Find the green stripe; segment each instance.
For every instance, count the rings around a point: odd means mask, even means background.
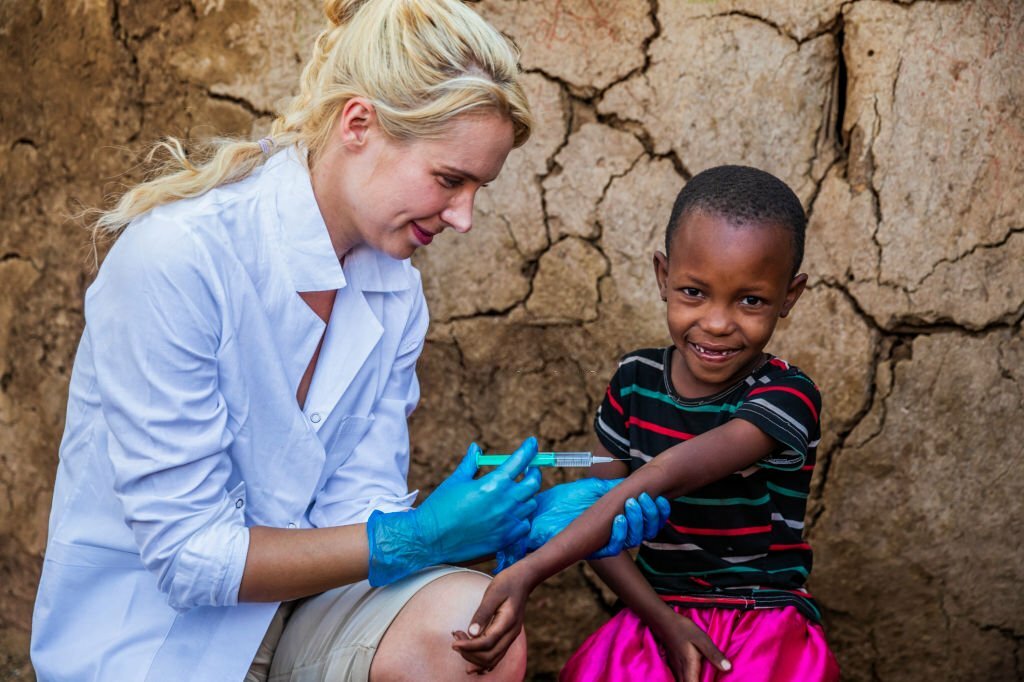
[[[766,487],[770,490],[782,495],[802,499],[807,499],[809,494],[781,487],[770,482],[766,482]]]
[[[794,571],[802,574],[805,578],[809,576],[809,572],[807,568],[802,566],[795,566],[791,567],[764,571],[766,572],[774,574],[777,573],[781,573],[789,571]]]
[[[705,412],[718,413],[725,412],[734,413],[743,403],[714,405],[701,405],[689,406],[681,405],[666,394],[650,390],[634,384],[629,386],[623,387],[620,391],[620,397],[625,397],[632,393],[635,393],[644,397],[655,399],[687,412]]]
[[[705,506],[722,506],[741,505],[756,506],[765,504],[770,501],[770,496],[766,494],[763,497],[754,499],[752,498],[697,498],[684,496],[675,498],[675,501],[696,505]]]
[[[792,571],[802,574],[805,578],[809,576],[809,570],[802,566],[796,566],[778,569],[766,570],[742,566],[733,566],[725,568],[686,572],[672,572],[660,571],[652,568],[649,563],[645,561],[643,557],[638,556],[637,561],[648,571],[659,575],[676,576],[698,576],[715,574],[736,573],[767,573],[771,574],[782,573]]]
[[[783,573],[789,570],[793,570],[799,573],[806,579],[810,573],[805,566],[789,566],[785,568],[773,568],[770,570],[765,570],[761,568],[752,568],[749,566],[730,566],[726,568],[713,568],[706,570],[691,570],[678,572],[674,571],[657,570],[652,568],[650,564],[646,562],[642,556],[637,556],[637,563],[642,563],[644,567],[652,573],[656,573],[660,576],[711,576],[712,573]]]

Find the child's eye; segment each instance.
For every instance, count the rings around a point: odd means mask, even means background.
[[[680,290],[685,296],[690,297],[700,297],[702,293],[699,289],[692,287],[682,287]]]
[[[743,305],[750,306],[757,306],[763,303],[763,300],[756,296],[744,296],[741,301]]]

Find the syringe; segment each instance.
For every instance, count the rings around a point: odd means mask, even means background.
[[[617,461],[627,461],[605,456],[595,456],[590,452],[541,452],[536,455],[530,463],[530,466],[541,467],[589,467],[595,464]],[[476,465],[481,466],[499,466],[512,456],[507,454],[481,454],[476,455]]]

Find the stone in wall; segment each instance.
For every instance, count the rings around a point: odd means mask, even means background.
[[[601,282],[600,321],[593,326],[598,342],[616,356],[638,347],[668,343],[664,304],[660,299],[653,267],[654,251],[664,251],[665,230],[674,200],[684,183],[669,160],[643,158],[624,176],[613,179],[597,207],[598,219],[602,227],[601,247],[610,264],[609,276]]]
[[[831,145],[825,145],[837,58],[835,41],[829,33],[800,44],[765,21],[738,13],[708,16],[701,3],[672,2],[659,4],[660,35],[650,44],[651,67],[610,89],[599,103],[598,112],[636,123],[650,134],[656,154],[674,153],[688,171],[694,174],[709,167],[729,163],[757,166],[782,177],[806,202],[833,157]]]
[[[589,416],[588,402],[581,373],[573,358],[575,333],[560,326],[547,327],[522,324],[511,325],[499,318],[481,317],[459,321],[453,325],[452,334],[462,351],[466,398],[473,421],[479,425],[484,443],[501,451],[517,446],[528,435],[536,435],[543,447],[552,447],[584,429]]]
[[[584,322],[597,319],[598,279],[608,272],[608,266],[601,252],[583,240],[570,237],[555,244],[540,258],[531,293],[525,304],[528,319],[535,322],[548,323]]]
[[[289,4],[263,0],[215,0],[208,2],[155,2],[151,0],[118,0],[113,18],[121,39],[133,52],[133,66],[143,90],[143,103],[153,106],[145,119],[142,139],[147,141],[172,134],[197,139],[249,131],[256,117],[266,128],[272,115],[294,93],[299,72],[310,55],[313,37],[326,26],[322,23],[319,3],[308,0]],[[166,108],[152,105],[180,100],[181,106]]]
[[[553,239],[570,235],[588,239],[599,236],[596,208],[612,179],[626,173],[644,152],[642,145],[633,135],[595,123],[585,123],[574,132],[555,158],[559,171],[548,176],[544,183],[547,215]]]
[[[873,239],[876,228],[873,194],[866,187],[854,188],[844,179],[842,166],[836,165],[829,172],[823,181],[810,213],[805,244],[805,259],[803,269],[809,276],[809,286],[815,286],[819,281],[842,286],[877,279],[880,247]]]
[[[815,0],[811,2],[804,0],[716,0],[712,2],[692,2],[686,10],[688,16],[697,17],[746,16],[763,22],[775,28],[778,32],[799,42],[804,42],[834,27],[844,0]]]
[[[482,0],[479,11],[516,42],[522,52],[522,65],[528,71],[538,70],[551,77],[566,82],[574,91],[589,93],[606,87],[642,66],[644,62],[643,43],[654,31],[649,4],[644,0]]]
[[[1024,628],[1019,587],[1024,579],[1024,561],[1018,541],[1007,541],[1003,529],[1024,524],[1024,506],[1015,477],[1024,436],[1022,378],[1023,342],[1020,331],[999,330],[982,336],[953,333],[919,336],[892,362],[891,388],[872,405],[873,418],[851,434],[848,444],[833,455],[823,512],[815,528],[815,593],[838,617],[830,633],[855,679],[955,679],[970,677],[998,680],[1013,679],[1014,653]]]
[[[850,288],[866,311],[886,326],[951,322],[978,329],[990,321],[1012,319],[1021,308],[1022,294],[1019,241],[1012,236],[1024,228],[1024,116],[1024,6],[1014,1],[902,6],[883,2],[864,2],[845,9],[846,40],[843,53],[849,66],[848,108],[842,123],[851,145],[847,177],[856,190],[867,186],[876,196],[878,220],[873,237],[882,251],[876,277],[855,279]]]

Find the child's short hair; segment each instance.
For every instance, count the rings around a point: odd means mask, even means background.
[[[803,256],[807,217],[799,200],[791,189],[782,180],[767,172],[747,166],[725,165],[708,169],[694,176],[680,191],[675,201],[666,231],[665,252],[669,253],[671,241],[680,222],[690,211],[701,211],[716,215],[741,224],[756,223],[779,225],[791,231],[793,238],[793,275],[799,270]]]

